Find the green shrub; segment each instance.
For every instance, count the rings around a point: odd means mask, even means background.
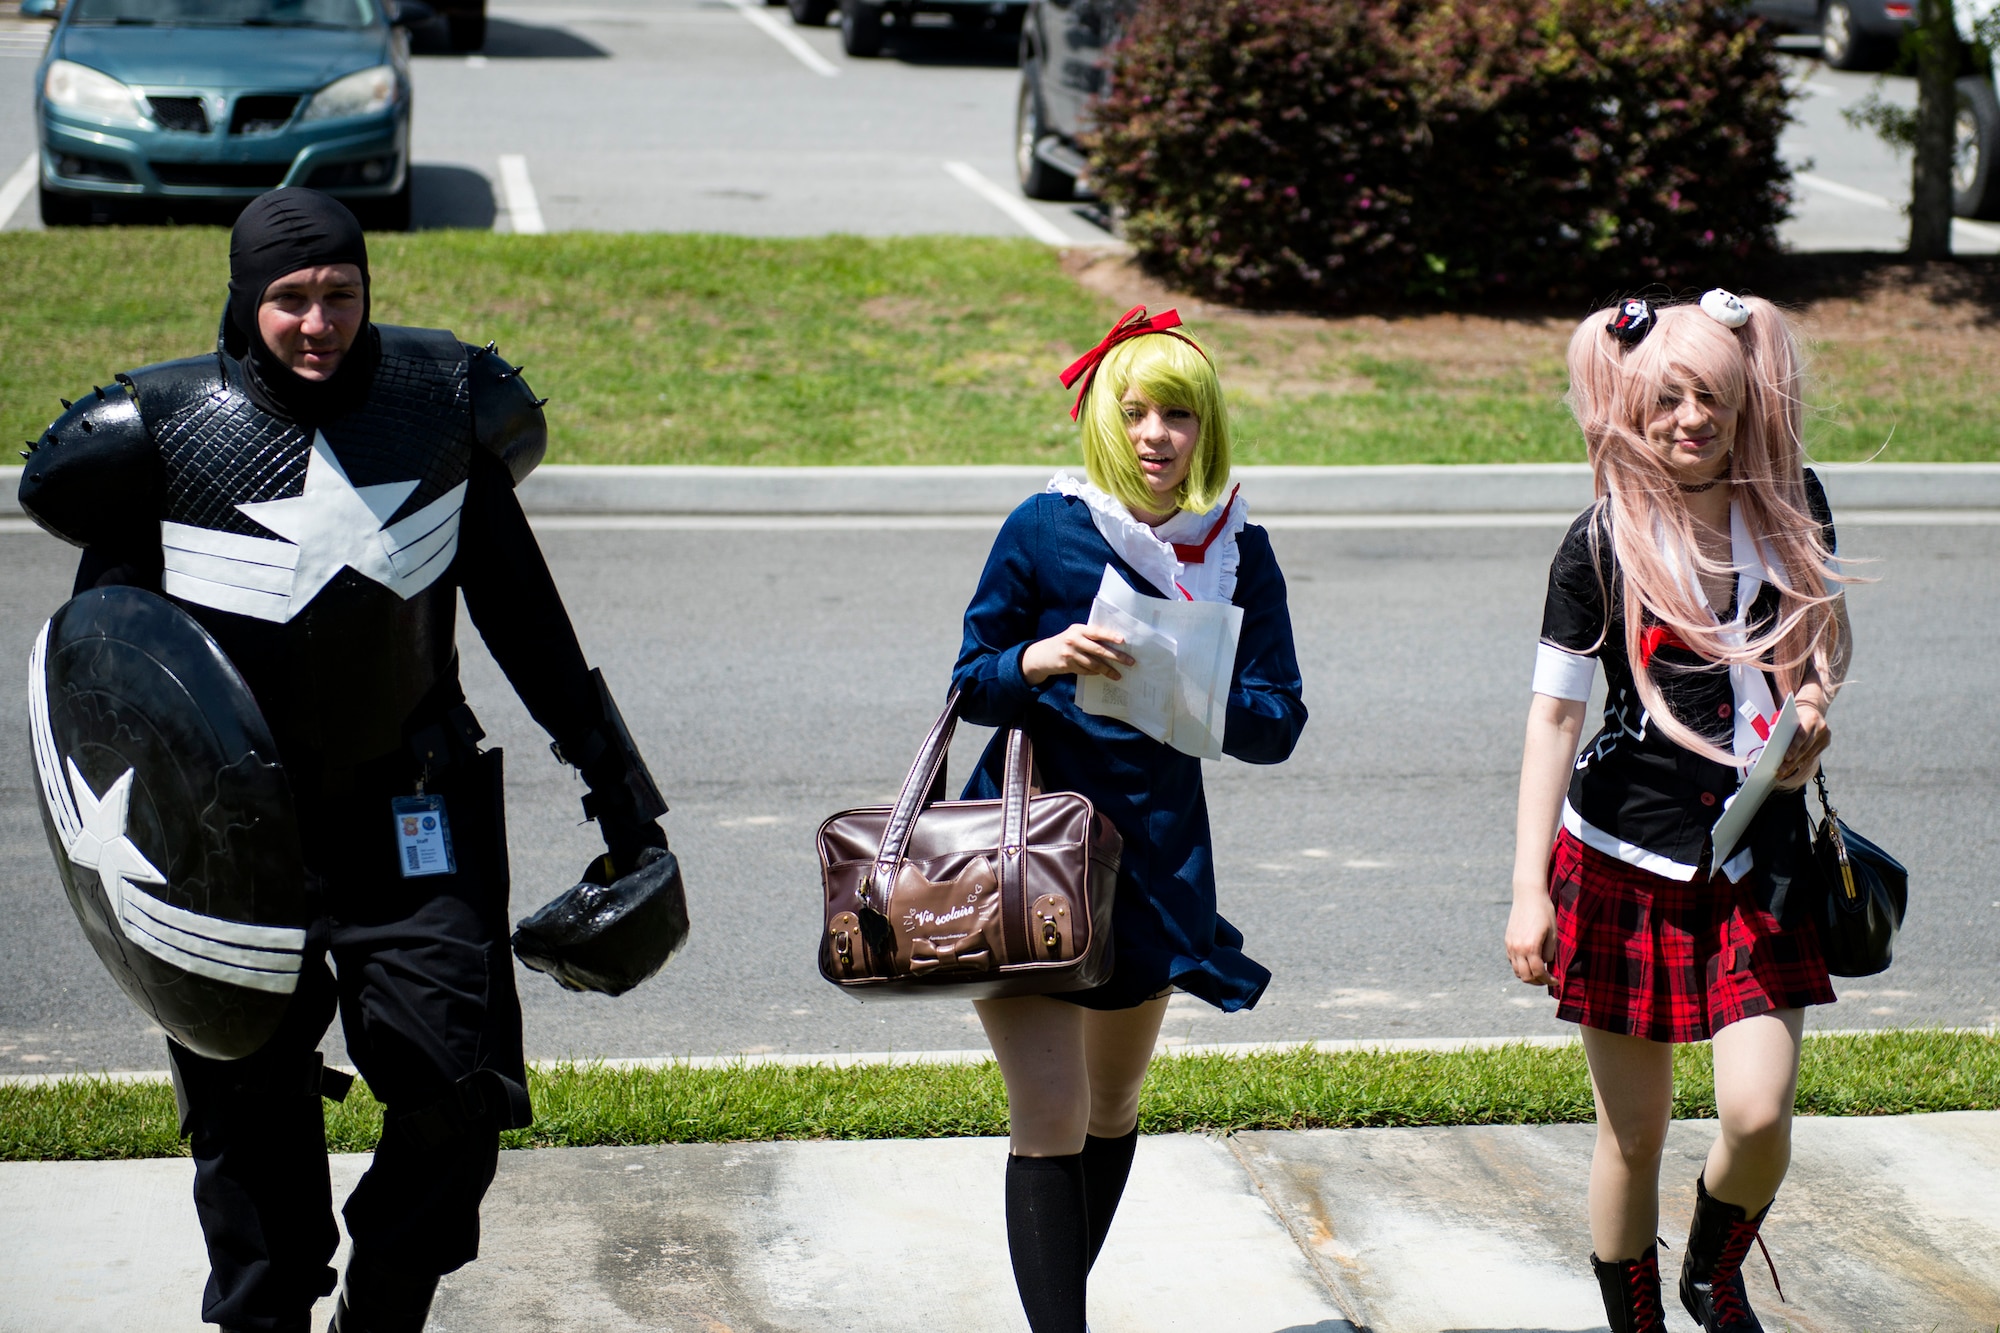
[[[1126,216],[1126,232],[1151,270],[1214,297],[1308,307],[1419,300],[1589,300],[1656,284],[1677,287],[1735,281],[1775,250],[1775,229],[1788,210],[1788,173],[1777,152],[1789,100],[1773,48],[1738,6],[1680,0],[1449,0],[1403,5],[1355,0],[1181,0],[1140,6],[1118,50],[1089,141],[1099,193]]]

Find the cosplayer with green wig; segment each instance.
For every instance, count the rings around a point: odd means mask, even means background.
[[[1157,407],[1179,407],[1192,412],[1199,425],[1199,435],[1188,473],[1174,494],[1175,508],[1194,514],[1207,514],[1223,499],[1231,471],[1231,440],[1228,416],[1216,371],[1207,353],[1190,336],[1175,335],[1130,338],[1109,349],[1098,366],[1094,380],[1083,396],[1079,415],[1084,462],[1090,482],[1132,509],[1153,510],[1158,499],[1149,487],[1128,434],[1128,407],[1124,400],[1132,388]]]
[[[1105,1243],[1138,1143],[1137,1099],[1171,992],[1181,990],[1228,1013],[1255,1005],[1271,974],[1243,952],[1244,936],[1219,914],[1200,756],[1078,705],[1079,677],[1118,677],[1135,662],[1116,629],[1089,624],[1098,589],[1114,576],[1143,597],[1230,605],[1242,611],[1221,739],[1222,753],[1255,764],[1276,764],[1290,756],[1307,720],[1282,575],[1264,529],[1248,523],[1246,502],[1230,480],[1230,434],[1219,381],[1209,356],[1170,310],[1152,318],[1138,306],[1060,377],[1074,390],[1088,482],[1063,473],[1012,512],[998,536],[964,619],[964,642],[952,680],[962,719],[999,729],[963,791],[967,800],[992,800],[1002,791],[1006,730],[1021,727],[1030,738],[1043,790],[1081,792],[1123,837],[1112,917],[1115,962],[1109,980],[1087,989],[976,1002],[1007,1087],[1011,1138],[1005,1190],[1008,1242],[1018,1289],[1032,1333],[1084,1333],[1087,1274]]]

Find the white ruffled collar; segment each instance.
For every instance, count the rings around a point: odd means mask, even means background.
[[[1047,490],[1082,500],[1104,541],[1143,578],[1171,598],[1177,596],[1193,601],[1228,602],[1233,598],[1240,562],[1239,535],[1247,519],[1247,503],[1234,491],[1220,513],[1178,512],[1156,529],[1138,521],[1120,501],[1088,481],[1059,472],[1049,483]],[[1196,546],[1209,542],[1204,558],[1198,562],[1183,561],[1175,552],[1175,545]]]

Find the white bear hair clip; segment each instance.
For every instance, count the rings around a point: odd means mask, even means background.
[[[1750,312],[1740,299],[1731,292],[1719,288],[1710,290],[1701,297],[1699,304],[1702,311],[1726,327],[1733,330],[1742,328],[1750,320]]]

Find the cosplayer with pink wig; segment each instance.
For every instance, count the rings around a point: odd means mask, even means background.
[[[1660,1162],[1671,1109],[1673,1043],[1712,1040],[1720,1131],[1698,1180],[1678,1289],[1682,1304],[1707,1333],[1761,1333],[1740,1270],[1787,1170],[1804,1007],[1834,1002],[1828,971],[1805,910],[1811,882],[1803,791],[1830,739],[1825,714],[1844,674],[1850,643],[1831,512],[1817,478],[1803,463],[1799,345],[1777,306],[1717,290],[1694,302],[1661,306],[1634,299],[1586,318],[1569,342],[1570,405],[1584,435],[1598,499],[1570,528],[1551,566],[1520,785],[1513,904],[1504,942],[1518,979],[1550,988],[1561,1018],[1579,1024],[1593,1081],[1599,1124],[1589,1192],[1593,1261],[1613,1333],[1665,1333],[1657,1249]],[[1720,859],[1711,832],[1758,756],[1787,695],[1800,718],[1771,795]],[[1586,708],[1600,664],[1608,687],[1602,730],[1578,753]]]

